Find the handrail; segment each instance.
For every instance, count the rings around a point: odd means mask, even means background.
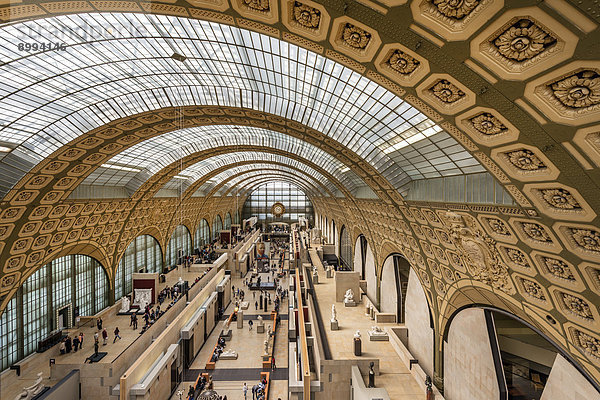
[[[301,354],[302,370],[302,378],[304,390],[303,391],[303,400],[310,400],[310,370],[308,354],[308,350],[304,314],[304,308],[301,291],[300,274],[300,269],[296,267],[296,283],[296,293],[298,309],[298,316]]]

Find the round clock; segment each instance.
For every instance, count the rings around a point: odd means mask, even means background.
[[[273,204],[271,208],[271,212],[274,216],[279,217],[283,215],[285,211],[285,207],[282,203],[278,202],[274,204]]]

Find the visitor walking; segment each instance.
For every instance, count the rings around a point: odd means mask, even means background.
[[[246,383],[244,383],[243,386],[243,390],[244,400],[248,399],[247,398],[247,394],[248,388]]]
[[[102,331],[103,345],[106,345],[107,344],[108,334],[105,328]]]
[[[79,337],[79,339],[80,347],[78,348],[82,349],[83,346],[84,336],[83,332],[80,332]]]
[[[116,327],[114,331],[114,335],[115,335],[113,342],[114,343],[116,342],[117,338],[120,339],[121,339],[120,335],[119,334],[120,332],[118,327]]]
[[[273,355],[271,358],[271,370],[274,371],[276,370],[276,365],[275,358]]]
[[[249,327],[249,331],[252,331],[253,323],[252,319],[251,321],[250,319],[248,322]]]
[[[255,302],[255,310],[259,309],[258,308],[258,302]]]

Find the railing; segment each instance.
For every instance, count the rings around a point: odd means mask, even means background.
[[[300,345],[303,388],[303,400],[310,400],[310,383],[311,379],[309,362],[308,347],[306,334],[306,330],[304,314],[304,306],[302,296],[300,277],[300,269],[296,267],[296,293],[298,309],[298,322]]]

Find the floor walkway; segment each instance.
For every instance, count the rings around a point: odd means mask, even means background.
[[[16,378],[16,373],[9,370],[2,374],[0,384],[0,399],[12,399],[22,392],[23,388],[31,385],[36,381],[38,372],[42,372],[44,386],[53,386],[57,381],[48,379],[50,375],[49,359],[55,359],[57,364],[72,364],[83,363],[93,352],[94,333],[98,332],[94,319],[93,324],[89,322],[63,332],[72,337],[80,332],[84,332],[84,340],[83,349],[63,355],[58,354],[58,344],[51,349],[43,353],[34,353],[28,357],[28,368],[22,369],[20,377]],[[133,342],[140,337],[139,333],[144,323],[143,316],[138,315],[138,329],[134,330],[129,327],[130,315],[114,315],[108,316],[102,316],[103,322],[103,328],[106,328],[108,335],[108,343],[105,347],[99,331],[100,341],[99,352],[108,352],[106,356],[99,363],[110,363]],[[198,272],[188,272],[183,266],[166,274],[166,283],[159,283],[159,291],[165,287],[174,285],[178,281],[179,277],[192,283],[202,274]],[[121,339],[113,343],[115,327],[119,327]],[[171,300],[166,298],[162,308],[166,309]]]
[[[375,378],[376,387],[384,387],[392,400],[424,400],[426,396],[409,371],[403,364],[390,342],[382,341],[370,341],[367,332],[376,323],[365,314],[364,302],[354,307],[345,307],[343,302],[335,302],[335,278],[326,278],[326,273],[322,268],[318,268],[319,283],[314,285],[319,308],[323,319],[326,333],[333,359],[345,359],[378,358],[380,362],[380,375]],[[362,335],[362,357],[354,356],[353,337],[358,329]],[[340,330],[332,331],[329,321],[332,303],[336,305],[337,317]],[[379,323],[380,328],[403,326],[401,324],[389,323]]]
[[[217,360],[215,370],[204,370],[205,365],[211,355],[220,333],[226,321],[220,321],[214,329],[188,370],[184,373],[184,379],[175,392],[182,389],[186,395],[189,387],[193,384],[200,373],[207,372],[212,376],[214,389],[222,396],[226,395],[228,400],[244,399],[242,389],[244,382],[249,386],[248,399],[252,399],[251,387],[259,382],[260,373],[262,369],[262,357],[266,332],[272,324],[270,320],[270,313],[274,306],[272,302],[268,307],[267,311],[255,310],[254,302],[258,301],[260,292],[250,290],[243,285],[244,278],[233,278],[232,283],[235,288],[239,288],[245,291],[245,301],[249,301],[250,307],[244,311],[244,325],[242,329],[237,328],[236,322],[231,322],[232,339],[226,343],[225,350],[232,349],[238,352],[238,360]],[[288,372],[287,303],[287,299],[280,303],[281,321],[277,329],[274,354],[277,366],[282,366],[271,373],[271,381],[269,393],[269,400],[288,399]],[[258,315],[262,315],[265,326],[265,334],[258,334],[256,330]],[[229,315],[235,307],[235,298],[226,310],[224,315]],[[287,289],[288,277],[280,281],[280,286]],[[254,321],[254,326],[250,332],[248,323],[249,319]],[[178,400],[176,393],[170,399]],[[273,300],[276,292],[270,291]]]

